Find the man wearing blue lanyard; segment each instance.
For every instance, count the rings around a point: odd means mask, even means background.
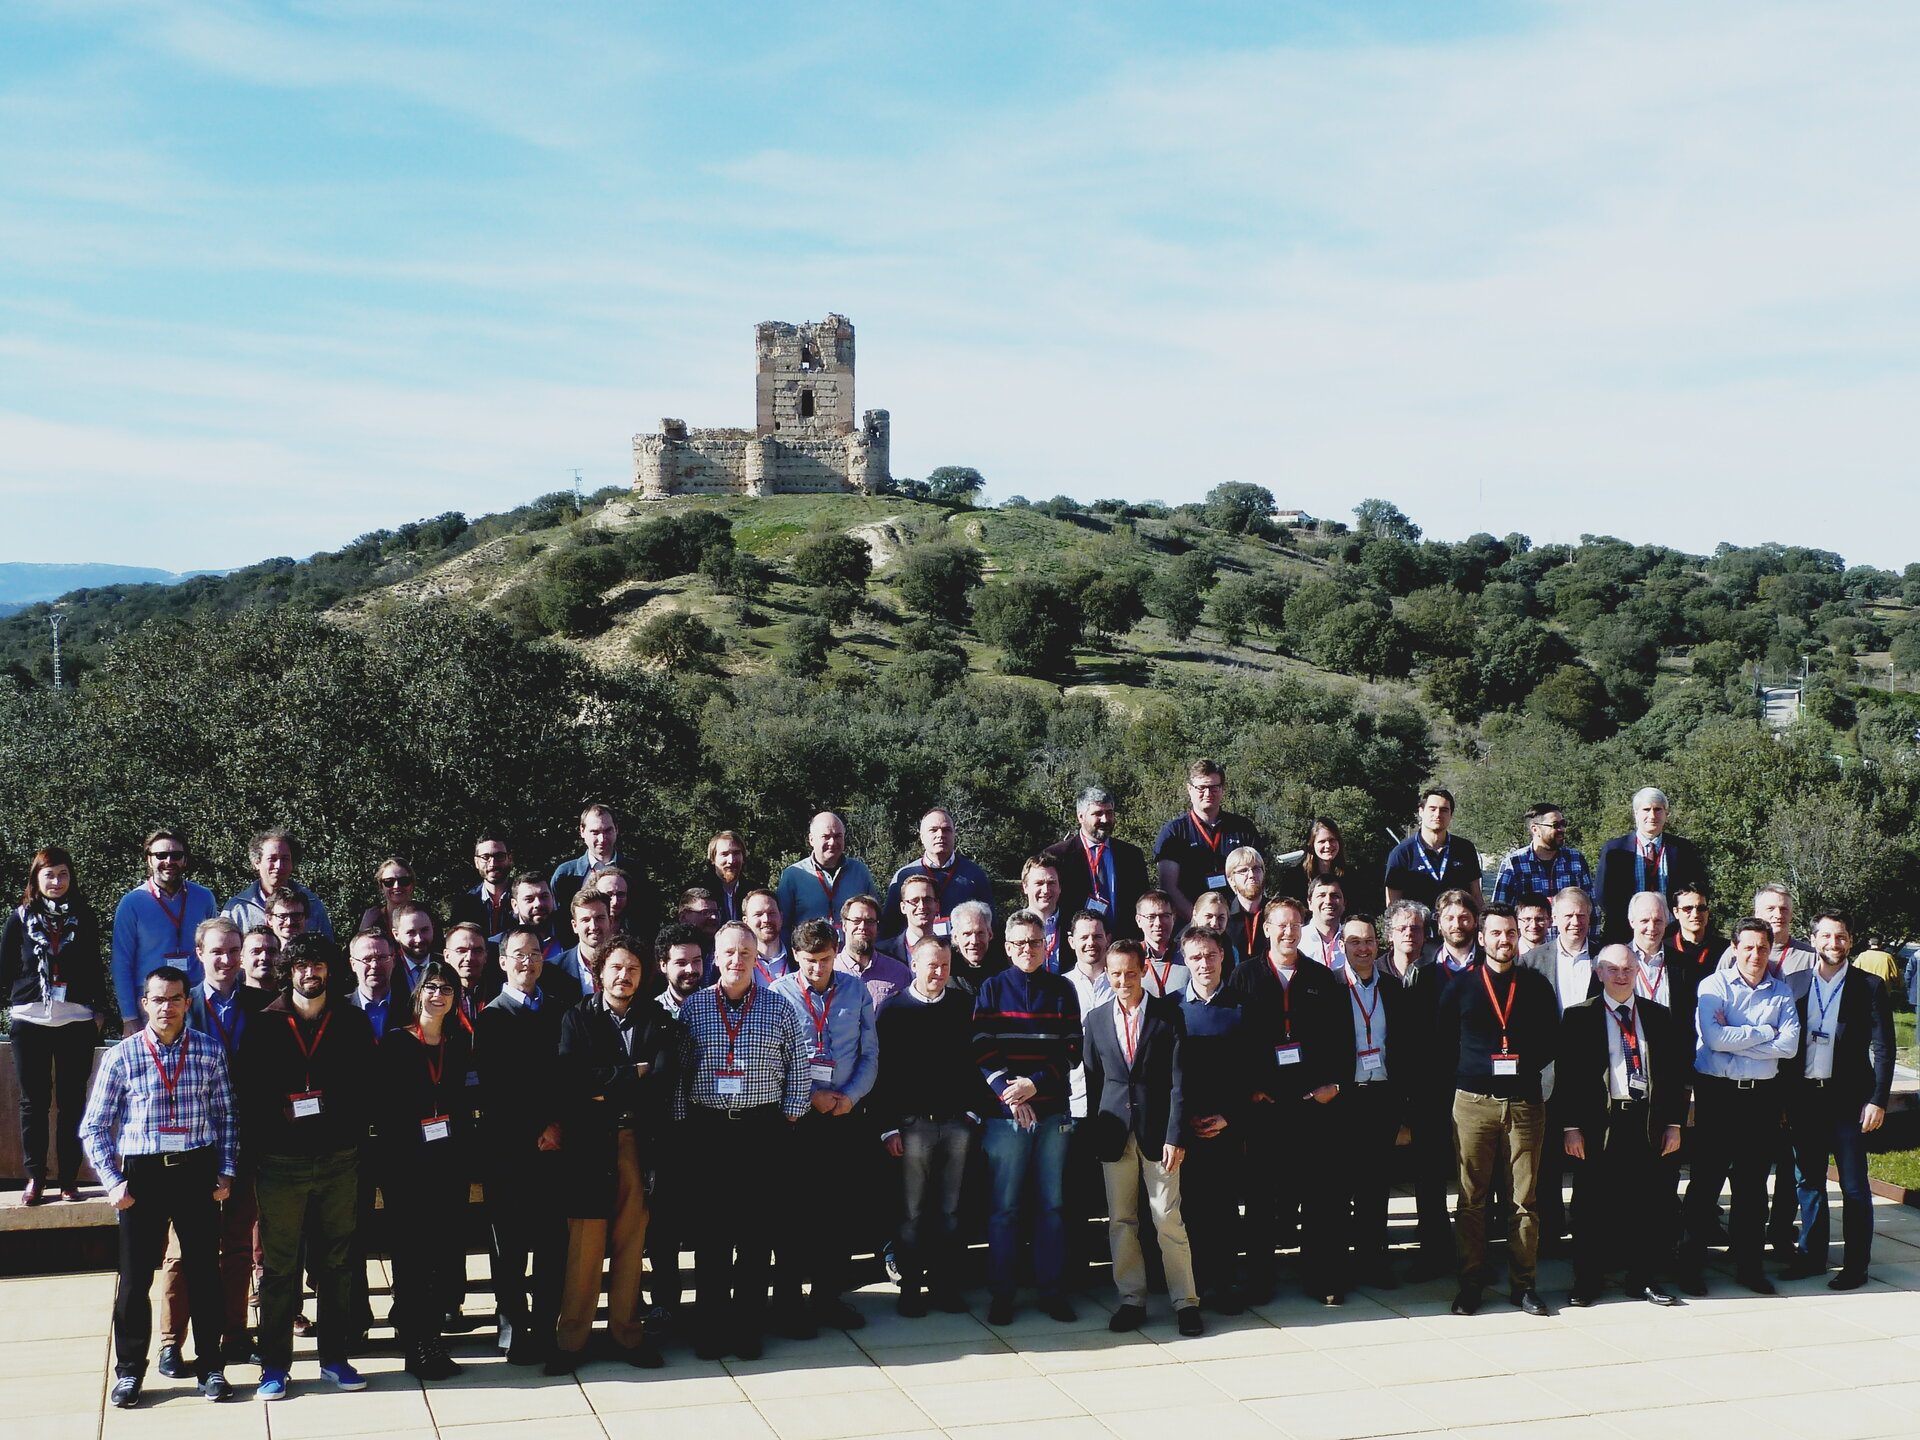
[[[1472,843],[1449,833],[1455,807],[1450,791],[1432,786],[1420,796],[1417,833],[1400,842],[1388,856],[1385,878],[1385,898],[1388,908],[1405,898],[1433,908],[1444,891],[1463,889],[1472,896],[1476,909],[1483,905],[1480,857]]]
[[[1666,831],[1670,805],[1666,794],[1656,787],[1646,786],[1632,796],[1635,832],[1606,841],[1600,852],[1596,875],[1597,898],[1601,914],[1601,941],[1608,944],[1627,943],[1630,937],[1629,903],[1634,895],[1646,890],[1657,891],[1670,903],[1682,887],[1705,880],[1705,871],[1696,845]]]
[[[1111,793],[1100,786],[1089,786],[1076,801],[1077,831],[1041,853],[1055,865],[1060,884],[1059,913],[1071,916],[1084,909],[1102,918],[1112,938],[1133,937],[1133,915],[1139,898],[1148,888],[1146,859],[1138,847],[1113,837],[1117,805]]]
[[[792,1160],[798,1193],[810,1197],[808,1223],[783,1226],[777,1239],[773,1312],[768,1321],[774,1332],[791,1338],[812,1338],[821,1326],[855,1330],[866,1323],[860,1313],[840,1298],[847,1287],[858,1179],[872,1170],[873,1133],[862,1105],[878,1074],[878,1046],[874,1005],[867,985],[856,975],[835,968],[837,951],[831,927],[821,920],[808,920],[795,928],[791,939],[799,972],[776,979],[770,990],[796,1011],[809,1047],[810,1107],[794,1127]],[[810,1306],[802,1308],[799,1289],[803,1278],[811,1283]]]
[[[148,835],[144,849],[150,878],[140,887],[125,894],[117,905],[112,928],[111,971],[125,1035],[134,1035],[144,1023],[138,1012],[144,978],[160,965],[170,965],[186,973],[190,987],[201,980],[201,967],[192,950],[192,938],[199,923],[218,914],[218,905],[211,891],[185,878],[190,849],[181,831],[164,827]]]

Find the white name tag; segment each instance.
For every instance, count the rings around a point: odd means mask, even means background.
[[[68,992],[68,986],[63,983],[48,986],[48,998],[53,1003],[65,1003]]]
[[[1518,1057],[1514,1055],[1503,1056],[1497,1055],[1492,1058],[1492,1072],[1495,1077],[1516,1077],[1518,1072]]]
[[[829,1062],[815,1062],[810,1067],[811,1080],[817,1084],[830,1084],[834,1077],[834,1066]]]
[[[322,1097],[320,1092],[290,1096],[291,1107],[294,1118],[308,1118],[320,1115],[322,1111]]]
[[[1097,898],[1089,898],[1083,908],[1091,914],[1104,917],[1108,912],[1108,905],[1104,900]]]
[[[1207,888],[1211,890],[1225,889],[1229,883],[1227,876],[1223,874],[1215,874],[1207,877]]]
[[[934,922],[931,928],[931,933],[937,937],[946,938],[950,936],[951,931],[950,922],[943,919]]]
[[[1358,1057],[1361,1069],[1364,1073],[1380,1073],[1384,1068],[1382,1050],[1377,1047],[1372,1049],[1363,1049],[1358,1052]]]
[[[718,1094],[722,1096],[741,1096],[744,1091],[744,1076],[716,1076],[716,1089]]]
[[[160,1151],[164,1153],[179,1153],[189,1149],[189,1133],[184,1130],[159,1129],[157,1133]]]
[[[1302,1050],[1300,1043],[1296,1042],[1274,1046],[1274,1054],[1275,1064],[1283,1066],[1295,1065],[1301,1062]]]
[[[447,1140],[450,1136],[450,1121],[448,1117],[441,1116],[422,1120],[421,1127],[424,1141],[431,1142]]]

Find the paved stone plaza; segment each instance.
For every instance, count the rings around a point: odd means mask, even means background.
[[[1920,1435],[1920,1212],[1881,1202],[1872,1285],[1841,1296],[1810,1280],[1783,1286],[1779,1298],[1752,1297],[1716,1273],[1713,1296],[1668,1311],[1622,1300],[1533,1320],[1494,1300],[1472,1319],[1449,1316],[1450,1284],[1358,1293],[1337,1310],[1290,1298],[1235,1320],[1212,1316],[1206,1338],[1179,1340],[1160,1298],[1144,1332],[1116,1337],[1105,1329],[1110,1295],[1099,1292],[1070,1328],[1027,1309],[1006,1329],[988,1328],[976,1314],[907,1321],[893,1315],[891,1287],[856,1296],[869,1327],[805,1343],[771,1340],[762,1361],[704,1363],[676,1345],[661,1372],[595,1362],[560,1380],[506,1365],[478,1335],[454,1339],[466,1375],[423,1391],[389,1354],[364,1360],[370,1390],[348,1395],[324,1389],[303,1341],[290,1399],[270,1406],[251,1400],[252,1366],[229,1371],[241,1398],[215,1407],[151,1371],[142,1408],[128,1413],[105,1407],[111,1274],[0,1279],[0,1431],[10,1440],[299,1440],[374,1434],[419,1440],[727,1440],[948,1435],[976,1440],[1236,1440],[1240,1437],[1512,1436],[1514,1440],[1746,1440]],[[1541,1283],[1557,1307],[1566,1295],[1566,1264],[1544,1265]]]

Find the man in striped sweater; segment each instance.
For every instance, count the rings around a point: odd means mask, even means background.
[[[1062,1287],[1065,1262],[1064,1186],[1067,1152],[1075,1124],[1069,1112],[1069,1076],[1082,1057],[1082,1028],[1078,997],[1069,982],[1045,969],[1045,922],[1030,910],[1020,910],[1006,920],[1005,945],[1013,967],[985,981],[975,1006],[976,1046],[982,1075],[1000,1102],[999,1114],[988,1120],[983,1144],[990,1170],[992,1196],[989,1226],[990,1325],[1011,1323],[1023,1193],[1032,1183],[1034,1271],[1043,1310],[1058,1321],[1071,1322],[1076,1314]]]

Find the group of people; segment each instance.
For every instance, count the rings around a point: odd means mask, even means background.
[[[10,1000],[30,1204],[77,1193],[82,1152],[120,1213],[113,1404],[138,1403],[153,1336],[148,1289],[164,1263],[159,1369],[227,1399],[227,1363],[256,1360],[261,1400],[286,1396],[306,1286],[322,1377],[350,1390],[370,1324],[366,1255],[383,1247],[393,1263],[392,1325],[410,1371],[430,1382],[458,1372],[443,1337],[483,1323],[465,1310],[472,1186],[480,1185],[499,1341],[509,1363],[568,1373],[587,1350],[604,1293],[606,1347],[641,1368],[662,1366],[661,1332],[678,1327],[701,1357],[759,1356],[766,1333],[798,1338],[865,1323],[844,1297],[879,1256],[897,1269],[900,1314],[966,1310],[968,1246],[984,1229],[990,1324],[1010,1323],[1025,1281],[1043,1312],[1065,1321],[1105,1234],[1121,1331],[1143,1324],[1156,1267],[1182,1336],[1277,1294],[1287,1263],[1306,1294],[1336,1306],[1352,1287],[1397,1285],[1388,1195],[1403,1182],[1417,1210],[1408,1279],[1456,1276],[1455,1313],[1474,1314],[1497,1277],[1488,1229],[1504,1213],[1508,1299],[1539,1315],[1538,1255],[1571,1235],[1574,1306],[1598,1303],[1617,1272],[1631,1297],[1663,1306],[1705,1291],[1708,1249],[1726,1244],[1737,1283],[1766,1294],[1769,1242],[1794,1277],[1829,1270],[1828,1164],[1841,1174],[1840,1290],[1864,1284],[1873,1233],[1864,1140],[1884,1118],[1894,1064],[1889,985],[1853,959],[1847,917],[1823,912],[1800,941],[1786,889],[1769,885],[1725,938],[1715,930],[1698,849],[1666,829],[1668,799],[1653,788],[1634,796],[1635,833],[1607,843],[1590,870],[1554,804],[1529,811],[1529,842],[1501,860],[1486,900],[1478,851],[1452,831],[1453,796],[1435,787],[1377,878],[1351,864],[1337,825],[1315,820],[1300,854],[1270,868],[1259,828],[1226,809],[1223,767],[1200,759],[1151,856],[1115,835],[1115,797],[1095,786],[1078,796],[1075,831],[1025,862],[1009,914],[941,808],[920,819],[921,852],[880,887],[830,811],[813,818],[806,855],[761,885],[738,833],[721,832],[663,928],[637,939],[616,816],[597,804],[580,817],[584,852],[547,875],[518,869],[503,835],[475,840],[476,885],[437,915],[415,899],[413,867],[392,856],[376,871],[382,894],[341,945],[320,899],[294,881],[298,843],[280,830],[253,837],[256,882],[222,906],[189,879],[186,837],[161,828],[145,844],[149,880],[118,902],[107,955],[65,850],[42,849],[0,940],[0,993]],[[87,1083],[98,1031],[116,1011],[126,1033]],[[802,1202],[768,1207],[766,1176]]]

